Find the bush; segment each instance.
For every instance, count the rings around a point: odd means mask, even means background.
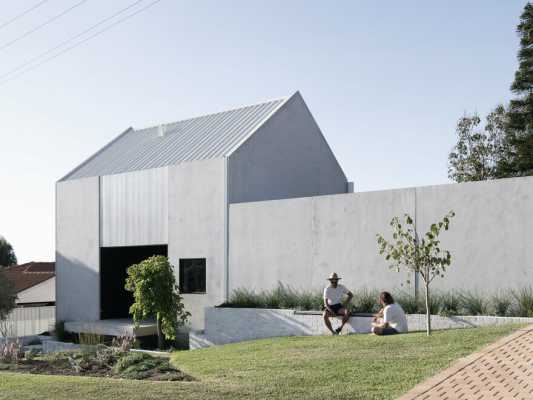
[[[512,290],[512,296],[514,297],[516,314],[522,317],[533,317],[533,289],[530,285],[529,287],[525,287],[518,290]]]
[[[513,303],[512,295],[508,292],[500,292],[492,296],[490,301],[491,303],[493,313],[497,316],[508,316],[511,312],[511,307]]]
[[[366,288],[363,288],[354,292],[354,296],[351,303],[350,308],[352,312],[361,313],[376,313],[379,309],[378,300],[379,292],[376,290],[370,290]]]
[[[462,303],[461,302],[461,297],[454,292],[450,292],[445,294],[440,294],[438,297],[439,303],[439,309],[438,313],[441,315],[446,316],[459,315],[460,313]]]
[[[174,370],[166,358],[154,357],[145,353],[135,352],[131,352],[119,358],[113,369],[116,374],[124,378],[133,379],[143,379],[154,373],[154,370],[160,373],[168,372]]]
[[[433,291],[429,305],[431,313],[445,316],[462,315],[487,315],[533,317],[533,287],[525,287],[518,290],[500,292],[491,296],[475,291],[463,291],[459,292],[451,291]],[[319,311],[323,309],[322,290],[299,291],[279,283],[275,289],[256,293],[247,289],[237,289],[231,295],[228,303],[221,305],[228,307],[264,308],[275,308]],[[379,310],[378,299],[378,290],[374,289],[363,288],[353,291],[354,297],[349,307],[352,312],[365,313],[373,313]],[[417,303],[414,294],[404,291],[400,291],[392,294],[397,303],[401,305],[406,313],[411,314],[425,312],[424,296],[421,292]]]
[[[481,294],[477,292],[471,292],[463,291],[460,295],[461,302],[462,308],[466,314],[471,315],[488,315],[488,302],[486,298]]]

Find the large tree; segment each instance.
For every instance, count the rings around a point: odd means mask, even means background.
[[[0,236],[0,267],[10,266],[17,264],[17,259],[14,251],[11,245],[4,237]]]
[[[517,32],[520,38],[520,48],[518,54],[519,67],[515,74],[515,78],[511,86],[511,90],[517,97],[510,102],[508,113],[508,119],[507,140],[511,148],[509,162],[504,162],[500,164],[501,175],[516,176],[533,175],[533,5],[528,2],[525,7],[517,27]]]
[[[508,157],[505,129],[507,119],[505,107],[499,104],[487,117],[483,128],[480,127],[481,119],[477,114],[465,115],[459,119],[456,128],[458,139],[457,143],[449,154],[448,177],[457,182],[476,181],[499,178],[499,167]]]

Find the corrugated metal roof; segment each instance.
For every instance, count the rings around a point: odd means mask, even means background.
[[[283,98],[262,103],[158,126],[137,130],[130,128],[107,145],[63,178],[62,180],[75,179],[85,177],[107,175],[166,166],[188,161],[222,157],[227,156],[258,128],[276,110],[282,105],[287,98]]]

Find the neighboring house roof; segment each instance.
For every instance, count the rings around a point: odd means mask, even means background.
[[[266,102],[162,125],[137,130],[129,128],[119,136],[60,180],[66,180],[86,177],[107,175],[139,170],[162,167],[188,161],[223,157],[228,156],[250,136],[289,99],[283,98]]]
[[[13,283],[17,293],[39,284],[55,276],[55,262],[31,262],[23,264],[4,268],[5,276]]]

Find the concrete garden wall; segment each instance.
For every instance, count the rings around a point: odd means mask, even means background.
[[[274,288],[279,282],[300,289],[322,289],[326,283],[325,278],[334,270],[343,277],[342,283],[353,290],[363,287],[394,291],[409,279],[414,282],[414,277],[391,271],[388,262],[377,253],[376,233],[391,237],[389,222],[394,217],[409,213],[414,219],[419,235],[424,235],[432,223],[439,221],[450,209],[456,212],[449,231],[441,233],[442,247],[451,251],[452,263],[444,279],[435,279],[433,289],[452,290],[463,289],[493,293],[504,288],[519,288],[533,283],[533,241],[530,234],[533,229],[533,177],[488,181],[303,198],[234,204],[230,204],[229,247],[229,292],[242,287],[257,292]],[[413,285],[401,289],[415,291]]]
[[[310,336],[327,334],[327,330],[324,325],[322,316],[320,312],[312,312],[278,309],[228,308],[218,308],[212,307],[205,310],[205,330],[201,333],[190,333],[190,348],[194,349],[216,345],[265,338],[283,336]],[[482,316],[457,316],[447,317],[435,315],[432,319],[432,328],[436,330],[474,327],[515,323],[533,323],[533,318]],[[351,317],[343,333],[371,333],[371,315],[360,315]],[[415,314],[408,314],[407,318],[410,332],[426,330],[425,315]],[[340,321],[333,323],[334,327],[339,325]]]

